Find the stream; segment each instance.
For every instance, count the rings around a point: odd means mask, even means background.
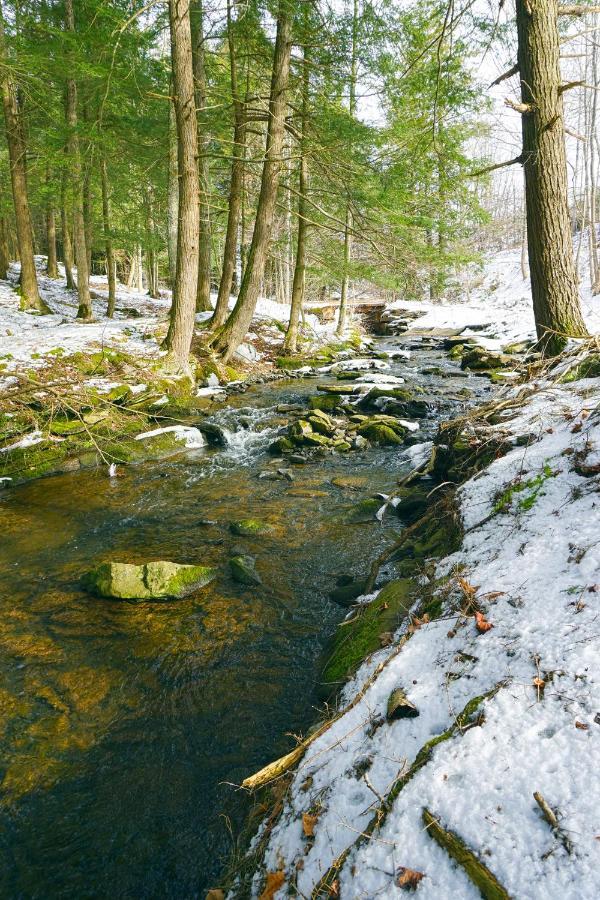
[[[122,469],[120,478],[108,478],[105,470],[88,470],[35,481],[0,494],[0,632],[3,648],[0,664],[0,896],[10,898],[194,898],[215,884],[249,810],[249,799],[232,785],[294,746],[290,734],[305,733],[316,717],[319,670],[328,641],[346,612],[328,598],[339,577],[364,575],[373,556],[402,529],[397,515],[350,526],[344,519],[352,505],[376,492],[390,493],[411,464],[400,447],[376,448],[328,455],[293,468],[293,481],[257,477],[278,467],[267,449],[286,417],[275,408],[282,404],[304,404],[328,376],[258,384],[214,413],[211,420],[225,429],[227,446],[195,450],[165,461]],[[215,582],[182,601],[157,603],[114,602],[90,597],[79,588],[79,576],[105,558],[134,562],[157,559],[217,565],[221,573]],[[440,416],[455,415],[490,389],[488,380],[463,375],[442,351],[424,347],[407,360],[391,359],[389,373],[423,387],[437,410],[422,422],[418,440],[431,439]],[[263,585],[249,588],[234,583],[227,573],[227,560],[237,548],[254,556]],[[274,529],[261,537],[235,537],[228,523],[247,516],[266,520]],[[385,352],[401,345],[398,338],[377,338],[374,349]],[[439,366],[445,374],[422,374]],[[471,400],[458,394],[468,386]]]

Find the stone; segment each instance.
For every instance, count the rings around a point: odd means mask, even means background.
[[[461,363],[461,369],[467,368],[476,371],[510,367],[514,366],[514,361],[510,356],[506,354],[489,351],[481,347],[475,347],[467,352],[463,357]]]
[[[286,435],[278,438],[270,444],[268,449],[270,454],[276,455],[288,452],[294,449],[294,444]]]
[[[323,411],[332,412],[342,404],[342,397],[338,394],[323,394],[309,398],[309,407],[312,411],[318,409]]]
[[[302,442],[313,433],[311,424],[307,420],[299,419],[289,427],[289,436],[296,442]]]
[[[154,561],[139,565],[112,561],[103,563],[85,575],[82,580],[83,587],[90,592],[105,598],[141,600],[148,599],[179,599],[199,588],[203,587],[216,577],[217,570],[213,567],[174,563],[169,561]]]
[[[224,429],[215,423],[202,422],[198,425],[199,429],[206,438],[209,444],[223,447],[227,445],[227,438]]]
[[[382,422],[371,421],[359,427],[359,435],[366,438],[371,442],[379,445],[386,446],[399,445],[403,444],[403,437],[394,429],[387,424]]]
[[[255,569],[255,559],[248,555],[239,555],[229,559],[229,567],[232,578],[239,584],[248,585],[259,585],[263,582]]]
[[[257,519],[250,518],[240,520],[231,522],[230,527],[231,532],[239,536],[256,536],[269,533],[273,530],[272,526],[267,523]]]
[[[348,512],[345,517],[346,524],[360,524],[374,521],[376,514],[382,505],[382,501],[375,498],[367,498],[354,505]]]

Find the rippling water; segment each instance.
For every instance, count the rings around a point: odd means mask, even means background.
[[[402,464],[398,450],[377,450],[334,456],[295,469],[294,482],[261,480],[256,476],[271,463],[265,451],[280,421],[274,405],[298,401],[315,391],[314,380],[258,387],[212,419],[226,430],[228,446],[191,453],[172,461],[124,469],[122,478],[110,479],[97,470],[40,480],[0,496],[0,629],[3,651],[0,661],[0,893],[1,897],[188,898],[199,896],[216,881],[223,859],[247,812],[246,798],[230,785],[294,746],[287,734],[304,731],[313,718],[319,657],[343,612],[327,598],[340,574],[362,574],[375,550],[400,527],[397,518],[352,527],[342,523],[345,510],[371,492],[392,489]],[[217,564],[221,573],[217,581],[189,599],[164,604],[112,602],[89,597],[77,587],[81,573],[106,558],[137,562],[156,559]],[[227,576],[226,559],[236,547],[255,556],[263,584],[258,588],[241,588]],[[253,516],[270,521],[275,530],[261,539],[236,538],[227,527],[232,519]],[[448,393],[465,383],[432,379],[427,384]],[[331,478],[353,475],[353,488],[332,485]],[[394,371],[412,374],[408,364],[399,362]]]

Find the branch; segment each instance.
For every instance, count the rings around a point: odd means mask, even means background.
[[[600,13],[600,6],[572,5],[558,6],[558,15],[582,16],[591,13]]]
[[[506,106],[518,112],[523,115],[531,113],[534,108],[532,104],[522,103],[515,101],[510,98],[506,98],[504,102]]]
[[[559,94],[561,95],[565,92],[574,88],[578,87],[585,86],[585,82],[580,80],[576,81],[569,82],[559,86]]]
[[[510,78],[519,72],[519,68],[518,64],[516,64],[502,74],[489,85],[490,89],[498,85],[504,81]]]
[[[521,153],[520,155],[510,160],[494,164],[471,173],[470,172],[468,177],[478,177],[484,174],[516,164],[523,164],[523,156]]]
[[[564,130],[566,134],[582,142],[587,143],[587,138],[583,135],[580,134],[566,126],[565,125]]]

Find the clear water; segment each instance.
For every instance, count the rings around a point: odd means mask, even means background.
[[[327,598],[339,575],[363,574],[371,557],[401,528],[397,519],[352,526],[341,523],[345,510],[374,491],[390,491],[403,467],[397,450],[375,450],[329,457],[294,469],[294,482],[261,480],[256,475],[273,465],[266,449],[281,420],[275,404],[300,401],[317,389],[314,379],[257,387],[214,416],[228,430],[228,447],[190,453],[171,461],[125,469],[121,478],[109,479],[104,471],[86,471],[38,481],[0,494],[0,780],[0,896],[10,898],[193,898],[218,882],[219,871],[246,814],[248,799],[231,785],[293,747],[289,733],[302,733],[314,719],[319,658],[344,612]],[[84,571],[106,558],[137,562],[158,559],[217,564],[221,573],[217,581],[188,599],[170,603],[123,603],[91,598],[79,589],[78,580]],[[225,561],[235,547],[255,555],[263,585],[249,590],[231,582]],[[393,371],[425,384],[456,410],[461,405],[448,397],[467,382],[418,376],[413,363],[398,362]],[[275,531],[259,539],[236,538],[228,529],[229,521],[251,515],[270,521]],[[353,489],[336,487],[330,481],[336,477],[354,477]]]

